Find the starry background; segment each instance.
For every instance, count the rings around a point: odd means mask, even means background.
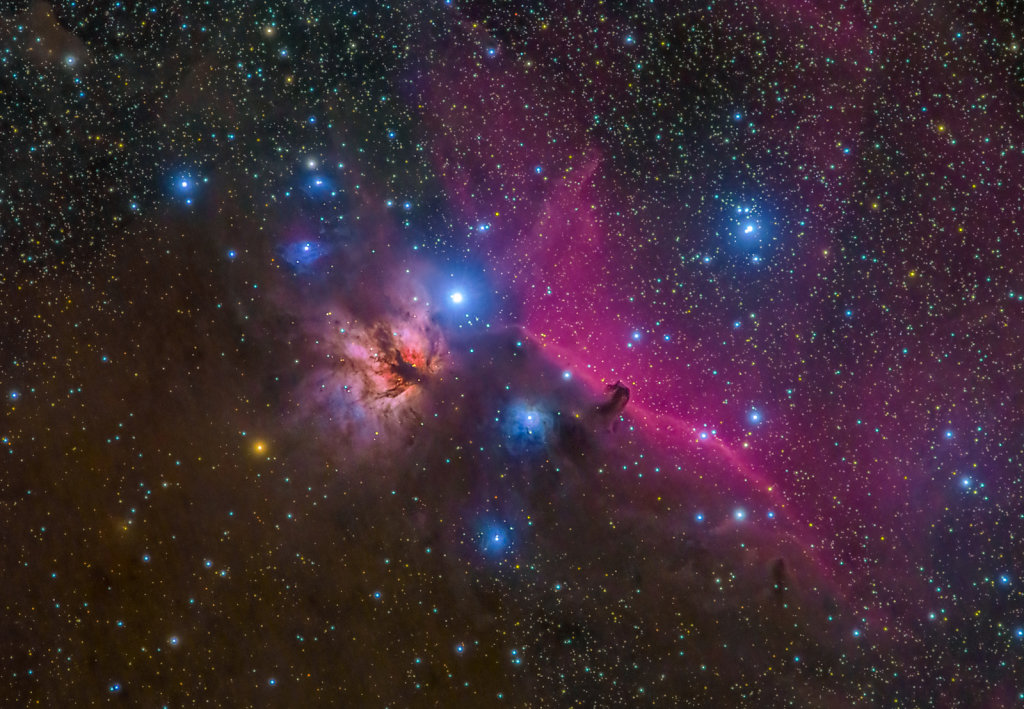
[[[1024,248],[1024,15],[1014,2],[881,3],[804,0],[577,2],[360,2],[54,3],[0,3],[0,497],[3,567],[0,667],[4,705],[249,706],[1011,706],[1024,699],[1024,497],[1022,493]]]

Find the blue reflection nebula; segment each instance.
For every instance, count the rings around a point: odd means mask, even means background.
[[[302,270],[310,267],[330,251],[322,242],[311,240],[302,240],[285,245],[282,249],[283,258],[288,264],[297,270]]]
[[[510,452],[517,455],[527,454],[544,448],[548,436],[554,426],[553,415],[537,406],[518,401],[512,405],[502,422],[502,431],[506,449]]]

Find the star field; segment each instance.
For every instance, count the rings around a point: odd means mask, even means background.
[[[512,1],[61,3],[33,0],[0,4],[0,488],[5,589],[0,595],[0,695],[13,706],[752,706],[1015,706],[1024,700],[1024,364],[1024,15],[1009,2],[896,3],[775,0],[584,2]]]

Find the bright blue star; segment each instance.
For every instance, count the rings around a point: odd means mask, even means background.
[[[502,528],[498,527],[492,527],[484,533],[482,541],[482,546],[485,551],[497,553],[504,550],[508,543],[508,539],[506,531]]]
[[[185,203],[191,205],[197,188],[200,182],[208,182],[208,178],[204,178],[200,180],[194,178],[188,174],[180,174],[174,178],[172,185],[173,190],[180,196],[184,198]]]

